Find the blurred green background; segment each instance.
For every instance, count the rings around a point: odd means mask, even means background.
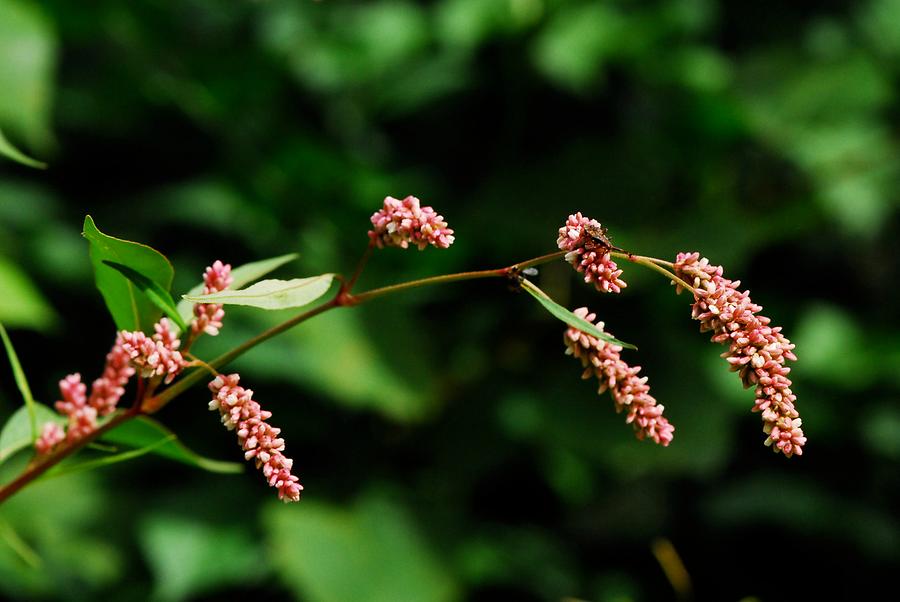
[[[640,364],[677,430],[668,450],[637,440],[563,350],[560,327],[525,296],[489,280],[416,291],[323,316],[252,352],[234,365],[282,429],[306,491],[301,504],[281,506],[256,470],[234,476],[209,474],[150,456],[95,472],[41,482],[1,507],[0,592],[10,599],[209,600],[240,596],[312,601],[664,600],[678,597],[652,550],[659,537],[673,544],[693,582],[683,600],[864,599],[895,576],[900,558],[900,347],[898,237],[900,230],[900,0],[793,2],[475,0],[90,2],[0,0],[0,129],[23,150],[50,163],[46,172],[0,162],[0,310],[39,400],[53,403],[58,379],[73,371],[95,379],[115,330],[94,287],[81,226],[85,212],[107,233],[152,244],[175,263],[177,293],[188,290],[215,257],[237,264],[294,251],[302,256],[279,276],[351,270],[366,243],[368,218],[386,195],[417,195],[445,216],[458,235],[449,251],[380,251],[362,277],[361,289],[449,271],[495,267],[554,250],[557,227],[577,209],[609,226],[616,245],[671,260],[677,251],[698,250],[741,281],[797,345],[794,386],[809,442],[804,456],[788,460],[767,450],[752,400],[690,317],[689,303],[654,274],[625,265],[629,286],[620,296],[598,295],[561,262],[541,268],[540,285],[569,307],[590,305],[616,335],[641,347],[625,359]],[[159,415],[190,447],[213,458],[240,460],[234,437],[206,410],[207,394],[200,386]],[[223,334],[195,349],[208,358],[285,316],[229,309]],[[0,418],[21,403],[5,361],[0,369]],[[13,552],[17,537],[33,554]]]

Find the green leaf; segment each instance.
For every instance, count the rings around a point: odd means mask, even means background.
[[[298,257],[297,253],[292,253],[241,265],[231,271],[232,282],[229,289],[237,289],[256,280]],[[193,318],[193,303],[182,298],[178,303],[177,308],[180,315],[186,323]],[[205,284],[201,282],[190,290],[185,297],[201,295]]]
[[[15,380],[22,396],[29,416],[30,424],[31,441],[35,441],[38,435],[34,405],[35,403],[28,382],[13,346],[2,323],[0,323],[0,338],[2,338]]]
[[[243,471],[243,464],[239,463],[214,460],[201,456],[187,447],[166,427],[149,417],[142,416],[132,420],[125,422],[103,435],[101,439],[106,442],[137,448],[144,448],[155,446],[149,450],[158,455],[211,472],[226,474],[238,473]]]
[[[10,327],[23,327],[43,331],[53,326],[57,320],[56,313],[27,275],[14,263],[0,256],[0,307],[0,320]]]
[[[85,217],[83,235],[90,243],[90,256],[94,269],[96,285],[102,295],[118,329],[151,331],[153,324],[161,314],[154,303],[123,275],[112,267],[105,265],[103,261],[112,261],[129,267],[157,284],[164,290],[170,290],[174,272],[172,266],[163,255],[149,246],[108,236],[97,229],[90,215]]]
[[[254,537],[249,525],[234,521],[221,524],[206,524],[189,514],[185,516],[165,515],[153,515],[141,521],[138,528],[139,541],[154,577],[154,599],[164,601],[183,600],[218,591],[224,592],[235,586],[245,587],[266,578],[265,563],[247,562],[247,558],[261,558],[266,556],[259,537]]]
[[[447,571],[429,547],[418,526],[401,506],[380,497],[369,496],[359,501],[350,511],[310,501],[291,506],[271,505],[263,517],[269,541],[267,546],[281,579],[297,598],[314,602],[330,602],[348,600],[390,601],[397,600],[423,600],[437,602],[457,599],[456,587]]]
[[[0,517],[0,540],[7,544],[30,569],[38,569],[42,568],[42,559],[26,541],[22,539],[13,527],[5,520]]]
[[[270,310],[293,308],[304,306],[324,295],[330,289],[334,274],[324,274],[317,276],[306,278],[287,280],[264,280],[245,289],[235,291],[228,290],[206,295],[200,295],[196,296],[186,295],[182,298],[195,303],[208,303],[245,305]]]
[[[155,442],[140,448],[120,453],[110,456],[106,456],[90,460],[78,462],[59,464],[47,471],[41,478],[52,478],[86,471],[134,459],[149,453],[176,439],[176,435],[172,434]]]
[[[16,452],[32,445],[33,441],[31,434],[31,417],[27,406],[23,406],[13,413],[7,421],[0,432],[0,462],[4,462]],[[33,407],[35,422],[39,427],[47,422],[55,422],[59,424],[65,424],[65,419],[50,408],[40,403],[34,402]]]
[[[534,284],[527,280],[522,280],[522,288],[530,294],[550,313],[555,317],[570,326],[590,335],[606,342],[626,348],[636,350],[636,346],[619,340],[600,330],[594,325],[584,319],[580,318],[570,311],[555,302]]]
[[[57,40],[51,24],[41,8],[45,3],[17,0],[0,0],[0,58],[0,91],[0,126],[19,139],[23,140],[32,148],[45,148],[51,141],[50,129],[51,105],[57,49]]]
[[[170,293],[155,282],[125,265],[110,261],[104,259],[103,263],[115,269],[124,275],[130,281],[135,285],[160,309],[169,317],[170,317],[183,333],[186,329],[186,325],[179,314],[174,301]]]
[[[45,169],[47,165],[46,163],[36,160],[26,155],[15,147],[5,136],[0,129],[0,154],[12,160],[30,167],[41,169]]]

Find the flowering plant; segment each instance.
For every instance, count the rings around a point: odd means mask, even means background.
[[[696,253],[679,253],[674,262],[637,255],[613,246],[601,224],[576,212],[558,230],[558,251],[500,268],[435,276],[354,293],[353,287],[376,248],[448,249],[454,241],[454,232],[436,211],[410,195],[401,201],[389,196],[371,218],[368,246],[351,277],[329,274],[286,280],[257,280],[294,258],[283,256],[234,268],[216,259],[205,271],[202,283],[176,303],[170,292],[173,270],[164,256],[151,248],[103,234],[88,215],[83,232],[88,241],[97,284],[118,329],[102,373],[88,388],[79,374],[69,374],[59,382],[60,397],[53,410],[34,401],[7,334],[0,329],[25,404],[4,426],[0,439],[15,442],[2,450],[4,457],[30,447],[34,454],[19,476],[0,488],[0,503],[47,472],[88,468],[155,452],[205,468],[225,472],[236,470],[233,464],[202,459],[179,444],[173,433],[150,417],[199,382],[209,378],[210,410],[219,412],[223,426],[235,431],[246,461],[252,460],[283,502],[299,501],[302,489],[279,429],[268,423],[273,414],[253,398],[253,391],[240,385],[239,374],[222,374],[218,370],[254,347],[307,320],[338,307],[350,307],[411,288],[479,278],[500,278],[528,293],[565,325],[565,352],[581,361],[584,378],[597,377],[600,393],[610,392],[617,412],[625,413],[637,436],[668,447],[676,430],[649,391],[648,378],[622,358],[623,351],[634,346],[614,338],[586,307],[570,311],[555,302],[531,281],[535,266],[562,258],[601,293],[620,293],[626,285],[615,259],[650,268],[693,297],[692,314],[714,341],[728,346],[722,355],[747,387],[755,387],[754,411],[761,413],[766,445],[788,457],[803,454],[804,437],[786,362],[796,360],[791,343],[740,287],[740,282],[724,278],[722,269]],[[199,336],[216,336],[224,325],[225,305],[238,304],[269,310],[305,307],[324,297],[338,283],[333,297],[242,343],[217,358],[202,360],[190,352]],[[61,463],[97,439],[131,448],[95,461]],[[130,386],[135,394],[129,406],[119,407]]]

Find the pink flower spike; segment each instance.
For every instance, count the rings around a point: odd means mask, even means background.
[[[721,355],[739,375],[745,387],[755,387],[756,397],[753,412],[761,412],[766,445],[788,457],[801,454],[807,440],[801,427],[802,423],[794,404],[796,397],[791,390],[792,381],[788,376],[790,369],[784,363],[795,360],[794,346],[781,332],[781,327],[770,327],[770,318],[760,315],[762,308],[751,301],[748,290],[739,291],[740,281],[733,281],[723,277],[723,267],[713,265],[697,253],[679,253],[674,264],[675,274],[695,288],[692,317],[700,322],[700,332],[712,332],[711,341],[728,345],[728,350]],[[680,293],[683,287],[676,285],[676,291]]]
[[[55,407],[62,414],[68,417],[68,427],[66,431],[66,438],[70,441],[75,441],[84,437],[96,429],[97,410],[87,404],[86,387],[81,381],[80,375],[76,373],[68,376],[59,383],[62,400],[56,402]]]
[[[195,316],[191,323],[191,330],[192,336],[196,336],[203,332],[212,336],[218,335],[221,325],[225,312],[222,304],[194,304],[193,311]],[[216,260],[213,265],[206,268],[204,275],[204,285],[203,294],[211,294],[227,289],[233,281],[230,264],[223,264],[220,260]]]
[[[121,344],[123,351],[130,359],[131,364],[139,370],[144,378],[163,377],[166,384],[170,383],[174,378],[187,364],[179,350],[180,342],[172,331],[167,318],[162,318],[155,326],[155,334],[150,337],[139,331],[132,332],[124,331],[120,332]]]
[[[439,248],[447,248],[455,241],[454,231],[450,229],[442,216],[437,214],[431,206],[421,207],[419,199],[413,196],[408,196],[402,201],[389,196],[384,200],[382,209],[374,213],[370,219],[374,228],[367,233],[379,248],[390,247],[408,248],[411,243],[421,251],[429,245]]]
[[[592,283],[598,291],[618,293],[628,285],[620,278],[622,272],[610,256],[611,247],[605,234],[605,230],[599,222],[585,217],[580,212],[569,216],[564,226],[560,228],[557,242],[560,249],[566,252],[565,258],[579,273],[583,273],[585,282]]]
[[[67,376],[59,382],[59,386],[62,400],[56,402],[55,406],[58,412],[69,417],[79,409],[85,406],[87,402],[86,395],[86,386],[82,383],[80,374],[76,373]]]
[[[44,455],[49,453],[61,442],[66,438],[64,429],[57,423],[51,421],[44,423],[41,433],[35,443],[35,447],[38,455]]]
[[[219,411],[224,425],[230,430],[235,429],[246,460],[254,460],[257,468],[261,469],[269,485],[278,489],[278,498],[286,503],[299,501],[303,487],[299,482],[299,478],[291,473],[293,461],[282,453],[285,447],[285,441],[279,437],[281,431],[265,422],[271,417],[271,413],[262,409],[258,403],[252,399],[253,391],[242,387],[238,384],[240,379],[238,374],[220,375],[210,382],[209,387],[213,394],[209,409]]]
[[[109,415],[115,408],[125,391],[125,386],[135,371],[130,362],[130,357],[123,347],[123,340],[120,334],[116,339],[112,348],[106,357],[106,363],[103,374],[93,382],[91,393],[88,404],[97,410],[99,416]]]
[[[664,406],[657,404],[656,400],[650,395],[646,377],[639,377],[640,367],[631,367],[620,358],[622,347],[606,342],[573,328],[568,328],[565,333],[564,339],[567,355],[572,355],[580,360],[584,369],[583,378],[588,378],[592,375],[599,379],[599,393],[603,393],[608,389],[612,395],[617,414],[626,411],[626,423],[632,425],[639,440],[648,438],[663,446],[668,446],[673,439],[674,427],[663,415]],[[596,318],[595,314],[589,312],[587,308],[583,307],[572,312],[579,317],[593,323]],[[602,331],[604,326],[603,322],[596,322],[596,326]]]

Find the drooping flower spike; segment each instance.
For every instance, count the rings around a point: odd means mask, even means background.
[[[213,394],[209,409],[219,411],[223,424],[230,430],[236,430],[246,460],[254,460],[257,468],[261,469],[270,486],[277,488],[279,498],[286,503],[299,501],[303,487],[299,482],[299,478],[291,473],[293,461],[282,453],[285,447],[285,441],[279,437],[281,430],[273,427],[266,422],[273,415],[260,407],[259,403],[252,399],[253,391],[239,386],[239,374],[226,375],[220,375],[210,382],[209,387]]]
[[[781,332],[781,327],[770,327],[771,319],[760,314],[762,307],[752,302],[747,291],[739,291],[740,281],[733,281],[723,277],[723,268],[712,264],[697,253],[679,253],[674,264],[675,274],[694,288],[694,302],[692,306],[692,317],[701,323],[701,332],[713,332],[711,341],[728,345],[728,350],[721,355],[739,375],[745,387],[755,386],[756,396],[753,412],[761,412],[766,437],[765,444],[788,457],[802,454],[807,439],[802,430],[802,423],[794,404],[796,397],[791,390],[790,368],[785,365],[787,360],[795,360],[794,346]],[[684,288],[676,284],[676,289],[679,293]]]
[[[641,368],[637,366],[632,367],[622,360],[620,355],[622,347],[601,340],[574,328],[570,328],[565,331],[564,340],[567,355],[572,355],[580,360],[584,369],[582,378],[596,377],[599,382],[598,394],[609,390],[613,399],[617,413],[626,412],[626,423],[634,425],[636,437],[640,440],[648,438],[663,446],[667,446],[673,439],[674,427],[663,414],[664,406],[659,404],[649,393],[648,378],[638,376]],[[596,316],[583,306],[572,313],[579,317],[594,324]],[[596,322],[596,326],[603,332],[604,322]]]
[[[582,216],[580,212],[569,216],[565,224],[559,230],[557,243],[560,250],[566,251],[565,259],[580,273],[584,273],[584,282],[593,284],[598,291],[618,293],[628,285],[620,277],[622,272],[611,258],[609,241],[605,237],[605,230],[598,221]]]
[[[454,231],[448,227],[447,221],[430,206],[422,207],[418,198],[408,195],[403,201],[389,196],[384,199],[383,207],[371,216],[372,229],[367,233],[378,248],[389,247],[397,247],[405,249],[412,245],[423,251],[429,245],[439,248],[447,248],[455,241]]]

